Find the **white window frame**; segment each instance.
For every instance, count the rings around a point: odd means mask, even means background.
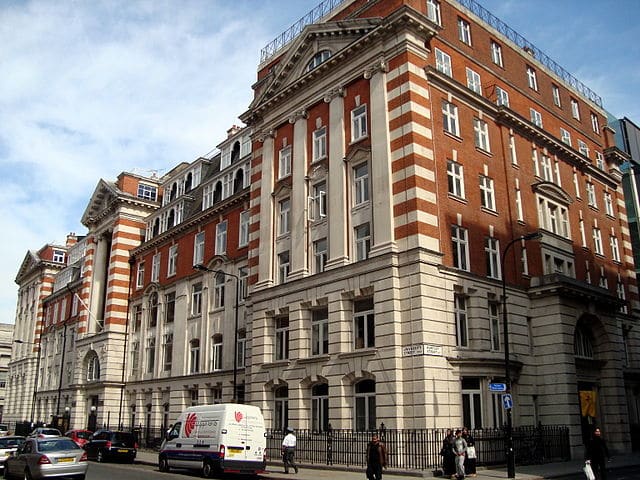
[[[460,128],[458,120],[458,107],[454,104],[443,100],[442,103],[443,127],[445,132],[449,133],[457,137],[460,137]]]
[[[571,104],[571,109],[572,117],[577,120],[580,120],[580,113],[579,102],[575,98],[571,98],[570,100]]]
[[[454,268],[466,271],[469,271],[470,267],[469,247],[468,238],[468,230],[462,226],[456,225],[452,225],[451,229],[451,233],[453,256],[452,262]]]
[[[596,166],[601,170],[605,171],[606,169],[605,159],[603,154],[599,151],[595,151]]]
[[[328,253],[327,246],[327,238],[323,238],[313,242],[314,266],[314,273],[319,273],[324,272],[327,260]]]
[[[491,151],[489,138],[488,123],[475,117],[473,121],[474,127],[475,146],[480,149],[487,152]]]
[[[580,139],[578,139],[578,149],[581,154],[588,158],[589,156],[589,149],[587,143]]]
[[[198,232],[194,238],[194,248],[193,265],[203,264],[204,260],[205,242],[205,232]]]
[[[355,311],[353,319],[353,335],[354,341],[353,348],[356,350],[366,348],[371,348],[375,347],[375,316],[373,308],[367,310]]]
[[[136,284],[136,288],[138,289],[143,288],[144,284],[145,264],[146,263],[142,262],[137,265]]]
[[[611,235],[610,238],[610,244],[612,255],[612,259],[616,262],[620,262],[621,260],[619,244],[618,239],[616,236]]]
[[[357,226],[354,230],[355,252],[355,261],[360,261],[365,260],[368,258],[371,246],[371,239],[370,224],[367,222]]]
[[[447,76],[452,77],[452,68],[451,57],[445,52],[441,50],[436,47],[435,49],[436,69]]]
[[[594,245],[594,252],[599,255],[604,255],[603,248],[601,231],[598,227],[594,227],[592,231],[592,237]]]
[[[201,315],[202,311],[202,298],[203,286],[201,282],[197,282],[191,285],[191,315]]]
[[[354,205],[357,206],[367,203],[370,199],[369,180],[369,167],[367,161],[358,165],[353,168],[354,182]]]
[[[367,105],[363,104],[358,106],[351,111],[351,142],[353,143],[363,139],[367,137],[368,133],[367,118]]]
[[[464,168],[462,164],[453,160],[449,159],[447,162],[448,188],[448,193],[455,196],[463,199],[465,198],[464,179]]]
[[[508,107],[510,106],[509,99],[509,95],[507,91],[498,86],[496,86],[496,104],[499,106],[503,106]]]
[[[552,84],[552,93],[554,105],[555,105],[561,108],[561,99],[560,90],[558,86],[554,84]]]
[[[214,275],[214,308],[223,308],[225,305],[225,290],[226,278],[225,273],[219,272]]]
[[[216,230],[215,255],[221,255],[226,254],[227,250],[227,232],[228,224],[227,220],[219,222],[216,226]]]
[[[169,249],[168,253],[167,276],[175,276],[177,269],[178,245],[172,245]]]
[[[309,208],[310,220],[315,221],[325,218],[327,214],[327,207],[326,194],[327,190],[326,185],[326,181],[316,183],[312,187],[312,194],[309,200],[310,204]]]
[[[290,338],[290,323],[288,317],[277,317],[275,320],[275,349],[274,353],[275,357],[275,361],[285,360],[289,358]]]
[[[479,74],[473,70],[466,66],[466,71],[467,87],[471,90],[480,95],[482,95],[482,91],[481,78]]]
[[[483,175],[479,175],[479,185],[481,196],[481,206],[486,209],[493,211],[496,211],[494,180],[490,177]]]
[[[239,247],[243,247],[248,245],[249,241],[249,233],[250,211],[246,210],[240,213],[239,221],[240,225],[239,230],[239,238],[238,243]]]
[[[281,284],[287,282],[290,271],[290,258],[289,251],[285,251],[278,254],[278,265],[279,283]]]
[[[571,135],[569,131],[561,127],[560,126],[560,130],[561,140],[562,142],[569,146],[572,146],[571,137]]]
[[[527,66],[527,72],[528,86],[532,89],[536,91],[538,91],[537,73],[535,69],[531,66]]]
[[[200,342],[198,338],[190,340],[189,345],[189,373],[194,374],[200,372]]]
[[[458,22],[457,20],[458,28],[459,40],[469,46],[473,45],[472,44],[471,33],[470,27],[471,27],[470,23],[461,17],[458,17]]]
[[[541,113],[536,110],[532,108],[530,108],[530,118],[532,123],[540,128],[543,128],[543,124],[542,117]]]
[[[499,240],[493,237],[486,237],[485,248],[486,261],[487,269],[487,277],[495,279],[501,279],[500,250]]]
[[[163,359],[163,371],[171,371],[172,366],[173,348],[173,332],[168,332],[163,335],[163,351],[162,355]]]
[[[278,178],[281,179],[290,175],[291,175],[292,154],[292,150],[291,146],[286,146],[279,151],[279,168],[278,172],[279,174]]]
[[[290,233],[290,214],[291,204],[289,198],[286,198],[278,202],[279,210],[279,216],[278,229],[279,235],[285,235]]]
[[[327,154],[327,137],[326,132],[327,130],[325,126],[323,126],[313,132],[313,144],[312,161],[315,162],[320,160],[326,158]]]
[[[440,2],[437,0],[426,0],[427,11],[427,15],[428,19],[437,24],[441,26],[441,17]]]
[[[545,181],[553,182],[554,178],[553,171],[553,166],[550,157],[542,153],[541,163],[542,177]]]
[[[605,213],[608,215],[613,217],[614,215],[613,203],[612,196],[610,192],[604,192],[604,197]]]
[[[595,113],[591,112],[590,114],[591,122],[592,129],[594,133],[599,134],[600,134],[600,130],[598,117]]]
[[[595,190],[595,185],[591,182],[587,181],[586,186],[587,197],[587,201],[588,205],[592,207],[597,208],[597,200]]]
[[[325,309],[315,310],[312,313],[312,330],[311,355],[325,355],[329,353],[328,348],[329,348],[328,335],[329,328],[328,311],[325,307]]]
[[[211,356],[211,371],[218,371],[223,369],[223,346],[222,335],[215,335],[212,337]]]
[[[504,67],[503,63],[502,48],[500,44],[493,40],[491,40],[491,54],[493,63],[501,67]]]
[[[546,230],[561,236],[570,240],[570,234],[568,210],[566,206],[557,203],[543,196],[538,196],[538,208],[539,222],[540,226]]]
[[[152,258],[152,262],[151,281],[154,282],[158,282],[160,277],[161,254],[161,253],[157,252],[159,253],[154,254]]]

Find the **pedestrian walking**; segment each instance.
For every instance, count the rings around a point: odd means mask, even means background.
[[[296,474],[298,473],[298,467],[295,463],[295,452],[297,440],[294,431],[291,427],[287,427],[285,431],[287,433],[283,440],[281,450],[284,466],[285,474],[289,474],[289,468],[293,468]]]
[[[468,429],[464,426],[462,433],[462,437],[466,441],[467,445],[466,455],[464,463],[465,474],[472,477],[476,477],[476,459],[477,457],[476,452],[475,441]]]
[[[596,427],[590,440],[587,445],[586,451],[587,455],[586,459],[590,462],[593,472],[598,480],[607,480],[606,463],[610,458],[609,450],[605,441],[602,436],[600,428]]]
[[[455,475],[456,469],[455,464],[455,460],[456,456],[453,450],[453,445],[455,438],[452,429],[447,429],[446,435],[441,448],[440,455],[442,456],[442,460],[443,476],[449,478]]]
[[[386,467],[387,461],[387,454],[385,446],[380,440],[378,435],[374,433],[372,436],[371,442],[367,445],[366,456],[367,465],[366,474],[368,480],[382,480],[382,470]]]
[[[455,433],[454,448],[454,452],[456,456],[455,463],[456,461],[456,478],[460,480],[464,479],[465,475],[464,463],[466,458],[467,444],[464,438],[462,438],[462,432],[459,428]]]

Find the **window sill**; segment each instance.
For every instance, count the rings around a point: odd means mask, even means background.
[[[461,143],[463,142],[462,138],[457,135],[446,130],[442,130],[446,137],[447,136]]]
[[[489,151],[476,146],[476,151],[479,153],[491,158],[493,157],[493,154]]]
[[[328,354],[320,354],[312,356],[298,359],[296,363],[299,364],[306,364],[320,362],[324,362],[330,360],[330,355]]]
[[[274,368],[281,367],[287,367],[291,365],[291,361],[287,359],[285,360],[279,360],[271,362],[266,362],[261,365],[261,368],[264,369]]]
[[[485,207],[481,207],[481,211],[482,211],[493,216],[499,216],[498,212],[495,210],[490,209]]]
[[[363,141],[369,138],[369,134],[365,135],[356,139],[352,139],[350,143],[349,142],[349,146],[354,145]]]
[[[353,358],[358,357],[371,356],[375,355],[379,350],[375,347],[369,347],[367,348],[363,348],[357,349],[352,351],[339,354],[337,358],[341,359]]]
[[[456,201],[466,205],[467,203],[468,205],[468,200],[464,198],[451,193],[448,193],[448,198],[454,201]]]

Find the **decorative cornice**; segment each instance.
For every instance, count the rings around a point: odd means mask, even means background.
[[[366,68],[363,74],[365,79],[371,79],[374,74],[378,72],[387,73],[388,71],[388,64],[384,58],[381,58],[375,63],[369,67]]]
[[[291,115],[289,116],[288,121],[290,124],[294,124],[297,120],[302,119],[307,119],[308,117],[308,113],[306,109],[302,109],[295,112]]]
[[[330,90],[325,94],[323,99],[325,103],[330,103],[334,98],[341,97],[345,97],[346,95],[346,90],[343,86],[339,86]]]

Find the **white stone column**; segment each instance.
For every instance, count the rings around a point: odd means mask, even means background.
[[[370,256],[380,255],[396,250],[393,227],[394,227],[392,177],[387,93],[386,84],[386,65],[383,61],[365,72],[365,78],[370,75],[371,134],[371,174],[373,243],[370,252]]]
[[[266,288],[273,285],[273,261],[274,247],[273,234],[274,228],[273,201],[272,197],[273,183],[274,141],[272,136],[266,136],[263,141],[262,154],[261,171],[262,185],[260,195],[260,227],[258,279],[254,289]]]
[[[346,168],[344,163],[345,151],[345,138],[343,89],[339,88],[326,95],[325,101],[329,103],[329,165],[327,202],[328,206],[328,228],[329,232],[328,245],[328,259],[326,265],[326,270],[348,264],[348,254],[347,243],[348,239],[347,202],[347,197],[345,189],[346,181]]]
[[[291,269],[288,278],[292,280],[308,275],[307,248],[307,235],[308,231],[307,212],[307,188],[305,179],[307,168],[307,112],[303,110],[295,113],[289,121],[294,124],[292,162],[292,172],[291,217],[291,248],[290,253]]]

